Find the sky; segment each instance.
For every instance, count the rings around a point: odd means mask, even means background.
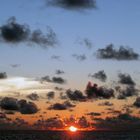
[[[68,0],[18,0],[1,0],[0,9],[1,9],[0,16],[0,116],[2,116],[0,122],[3,123],[3,128],[6,127],[5,122],[13,122],[20,123],[27,128],[26,121],[33,127],[56,128],[63,128],[69,124],[66,119],[82,128],[107,129],[113,127],[112,124],[102,125],[107,123],[107,116],[112,121],[115,116],[118,122],[129,119],[131,125],[136,121],[140,123],[140,104],[139,91],[140,86],[139,81],[140,73],[139,64],[140,66],[139,55],[140,50],[139,46],[140,42],[139,38],[140,34],[140,17],[139,0],[92,0],[74,0],[78,3],[72,3]],[[58,126],[53,126],[54,122],[58,124]],[[136,125],[134,128],[139,129]],[[90,82],[88,86],[86,85]]]

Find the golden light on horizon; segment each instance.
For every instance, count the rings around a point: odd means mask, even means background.
[[[71,132],[76,132],[78,129],[76,127],[72,126],[70,126],[69,129]]]

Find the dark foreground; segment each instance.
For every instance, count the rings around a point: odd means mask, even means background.
[[[65,131],[30,131],[32,130],[26,131],[16,131],[12,130],[14,131],[0,131],[0,140],[140,140],[140,132],[136,131],[135,132],[129,131],[130,132],[126,131],[115,132],[109,131],[89,131],[87,132],[83,131],[74,133]]]

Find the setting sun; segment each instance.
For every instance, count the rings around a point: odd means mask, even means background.
[[[76,132],[77,130],[77,128],[73,126],[70,126],[69,129],[71,132]]]

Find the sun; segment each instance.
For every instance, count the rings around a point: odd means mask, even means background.
[[[78,129],[76,127],[72,126],[70,126],[69,129],[71,132],[76,132]]]

